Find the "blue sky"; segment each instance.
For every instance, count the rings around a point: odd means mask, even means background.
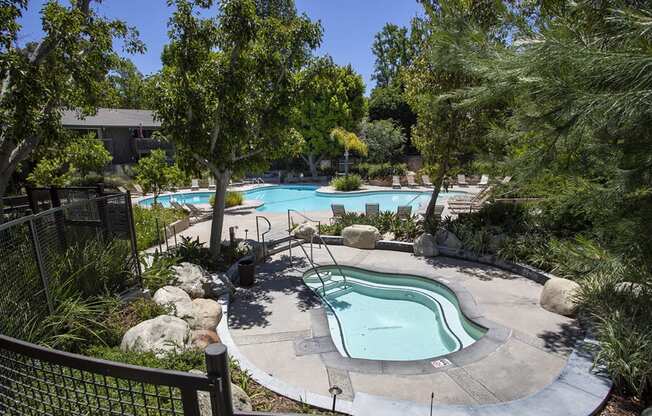
[[[339,65],[351,64],[364,77],[368,94],[373,86],[371,75],[373,71],[374,59],[371,49],[374,35],[388,22],[405,25],[421,10],[416,0],[296,0],[298,11],[307,13],[312,20],[321,20],[324,30],[323,43],[317,54],[330,54]],[[160,54],[164,45],[167,41],[167,23],[171,10],[166,5],[166,0],[105,0],[98,9],[100,13],[109,17],[121,19],[138,28],[141,34],[141,39],[146,43],[148,50],[144,55],[129,56],[144,74],[155,72],[160,68]],[[21,43],[39,40],[41,33],[41,26],[39,12],[43,0],[29,0],[30,6],[22,21]]]

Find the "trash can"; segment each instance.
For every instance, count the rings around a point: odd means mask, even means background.
[[[240,286],[245,287],[249,287],[254,284],[255,268],[255,264],[254,260],[249,259],[243,260],[238,263],[238,268],[239,282]]]

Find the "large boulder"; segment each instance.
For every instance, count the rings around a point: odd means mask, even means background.
[[[192,330],[215,330],[222,317],[222,307],[218,302],[208,299],[196,299],[192,301],[192,312],[190,316],[186,318],[186,319]]]
[[[170,309],[169,313],[175,316],[183,319],[192,314],[192,302],[190,296],[185,291],[180,288],[172,286],[164,286],[155,292],[153,299],[156,303]]]
[[[546,282],[540,297],[540,303],[543,308],[551,312],[570,317],[575,315],[577,308],[577,304],[575,296],[580,288],[578,284],[570,280],[559,278],[552,278]]]
[[[374,249],[377,241],[378,241],[382,238],[378,229],[372,226],[366,225],[353,225],[343,229],[342,233],[343,243],[345,246],[363,249]]]
[[[142,322],[128,330],[123,337],[120,347],[122,351],[150,352],[154,352],[157,356],[161,356],[169,352],[184,350],[187,347],[190,335],[190,327],[184,320],[173,316],[163,315],[152,319]]]
[[[435,237],[431,234],[425,233],[415,239],[413,244],[414,254],[417,256],[431,257],[436,256],[439,254],[436,244]]]
[[[211,280],[210,276],[201,266],[185,262],[177,266],[174,266],[173,269],[178,287],[185,291],[192,299],[202,298],[211,293]]]
[[[319,233],[319,231],[315,225],[306,222],[298,226],[293,232],[294,237],[304,240],[309,241],[311,238]]]
[[[436,245],[444,247],[453,250],[458,250],[462,249],[463,245],[459,238],[449,231],[443,228],[437,230],[435,235]]]
[[[220,273],[213,276],[211,284],[211,296],[217,299],[223,295],[229,293],[227,294],[233,295],[235,292],[235,287],[227,275]]]
[[[241,412],[252,412],[253,408],[252,401],[245,391],[235,384],[231,383],[231,393],[233,406],[236,411]],[[213,416],[210,397],[209,393],[200,391],[198,394],[198,399],[200,410],[200,416]],[[191,370],[190,373],[201,375],[205,375],[205,373],[200,370]]]
[[[191,330],[191,343],[192,347],[203,350],[212,344],[221,342],[219,337],[217,333],[213,330]]]

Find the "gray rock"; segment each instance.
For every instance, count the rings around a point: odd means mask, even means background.
[[[346,246],[362,249],[374,249],[377,241],[378,241],[382,238],[378,229],[372,226],[366,225],[353,225],[342,229],[343,244]]]
[[[178,302],[191,302],[190,296],[182,289],[174,286],[164,286],[156,291],[153,297],[154,303],[155,301],[158,305],[165,306],[172,305]]]
[[[182,289],[193,299],[205,297],[210,291],[211,280],[210,276],[201,266],[185,262],[173,267],[173,269],[178,287]]]
[[[242,412],[249,412],[253,411],[253,407],[251,399],[240,387],[232,383],[231,384],[232,399],[234,410]],[[211,405],[210,397],[209,393],[200,391],[198,394],[198,398],[201,416],[213,416]],[[205,373],[199,370],[191,370],[190,373],[201,375],[205,375]]]
[[[212,281],[210,286],[211,288],[210,292],[213,298],[217,299],[223,295],[229,293],[227,294],[233,295],[236,291],[235,287],[228,277],[224,273],[220,273],[213,276]]]
[[[208,299],[196,299],[192,301],[192,313],[186,319],[192,330],[215,330],[221,319],[223,314],[221,305],[216,301]]]
[[[431,257],[436,256],[439,254],[436,244],[435,237],[431,234],[425,233],[415,239],[413,247],[414,247],[414,254],[417,256]]]
[[[574,316],[577,311],[577,303],[575,297],[580,287],[578,284],[570,280],[559,278],[552,278],[546,282],[542,291],[540,299],[540,303],[543,308],[551,312],[570,317]]]
[[[153,352],[159,357],[164,355],[169,352],[180,351],[187,347],[190,335],[190,327],[184,320],[173,316],[164,315],[142,322],[128,330],[123,337],[120,347],[122,351]]]
[[[443,228],[437,230],[435,235],[435,239],[438,246],[442,246],[449,249],[456,250],[460,250],[463,246],[463,245],[459,238],[449,231]]]
[[[319,231],[315,225],[305,222],[294,229],[293,234],[296,238],[305,240],[309,242],[311,238],[319,233]]]

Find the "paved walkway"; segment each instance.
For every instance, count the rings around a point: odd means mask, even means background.
[[[351,370],[332,365],[335,351],[306,353],[297,348],[304,340],[328,336],[328,329],[319,324],[319,316],[323,314],[321,303],[300,279],[301,272],[307,265],[305,261],[297,263],[290,269],[286,253],[277,255],[259,268],[258,283],[253,289],[240,291],[229,306],[229,328],[232,339],[242,355],[257,368],[287,384],[317,395],[328,396],[328,388],[334,383],[345,390],[340,398],[354,402],[358,397],[381,396],[390,400],[401,400],[428,405],[433,394],[436,405],[473,405],[505,402],[525,397],[541,390],[559,375],[580,332],[575,321],[543,310],[538,304],[541,286],[527,279],[493,268],[446,258],[428,259],[416,258],[410,254],[375,250],[368,251],[332,246],[333,254],[341,264],[420,275],[461,285],[468,290],[487,320],[508,328],[500,344],[482,358],[452,360],[440,371],[433,371],[428,374],[387,374],[391,371],[361,367]],[[315,258],[318,263],[330,264],[326,251],[315,246]]]

